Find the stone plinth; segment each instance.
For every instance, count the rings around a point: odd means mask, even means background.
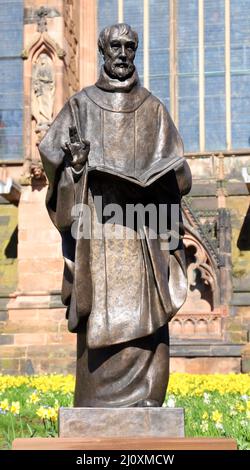
[[[136,437],[160,438],[167,437],[184,437],[184,410],[181,408],[61,408],[59,412],[59,436],[65,438],[79,437],[84,438],[125,437],[129,438]]]

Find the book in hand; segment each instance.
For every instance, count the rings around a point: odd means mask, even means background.
[[[124,170],[117,168],[112,168],[102,164],[92,165],[88,162],[88,172],[96,171],[110,174],[131,182],[143,187],[147,187],[167,173],[172,170],[176,170],[178,168],[184,163],[185,159],[183,157],[175,156],[171,158],[162,158],[154,163],[149,168],[145,169],[138,169],[134,171],[134,174],[126,172]]]
[[[160,158],[146,168],[136,169],[132,168],[128,170],[116,167],[110,167],[107,165],[100,163],[96,163],[85,160],[88,172],[96,171],[110,174],[123,179],[134,183],[142,187],[147,187],[167,173],[172,170],[175,170],[183,164],[185,159],[182,157],[174,155]],[[81,137],[77,126],[73,126],[69,128],[70,145],[74,145],[77,144],[83,146],[83,151],[86,150],[86,160],[90,149],[90,143],[82,138]]]

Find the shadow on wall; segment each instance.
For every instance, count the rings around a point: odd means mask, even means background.
[[[16,259],[17,257],[17,253],[18,235],[18,228],[16,225],[16,227],[12,234],[6,247],[4,251],[4,254],[7,259]]]
[[[239,250],[244,251],[249,251],[250,249],[250,204],[246,215],[243,222],[237,243],[237,246]]]

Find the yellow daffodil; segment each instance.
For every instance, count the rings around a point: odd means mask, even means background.
[[[222,417],[223,417],[222,413],[221,413],[217,410],[216,410],[212,412],[212,420],[217,423],[221,423],[222,421]]]
[[[47,407],[41,407],[36,411],[36,415],[40,417],[42,420],[47,419],[55,422],[57,419],[57,412],[54,408],[50,407],[46,408]]]
[[[241,403],[237,402],[239,403],[236,403],[235,408],[238,412],[242,412],[245,411],[245,406]]]
[[[37,393],[35,392],[33,392],[30,396],[28,400],[26,401],[29,403],[35,404],[40,401],[40,399]]]
[[[233,373],[229,374],[215,374],[211,375],[199,374],[192,374],[174,373],[170,375],[170,380],[168,390],[169,394],[179,395],[181,396],[185,394],[188,387],[188,394],[192,396],[200,396],[204,394],[204,400],[206,401],[209,396],[209,392],[213,392],[216,391],[223,395],[227,393],[238,394],[244,394],[249,395],[250,385],[250,374],[237,374]],[[186,390],[182,393],[183,388]]]
[[[36,411],[36,415],[40,417],[42,419],[47,419],[47,408],[41,407]]]
[[[207,420],[208,419],[208,415],[207,411],[205,411],[202,416],[203,421],[204,420]]]
[[[0,409],[3,411],[8,411],[9,409],[9,404],[8,399],[4,399],[4,400],[0,402]]]
[[[220,395],[229,394],[238,394],[248,398],[250,395],[250,374],[237,374],[233,373],[227,374],[199,374],[177,373],[171,373],[168,390],[169,395],[180,396],[203,396],[204,403],[209,403],[211,398],[210,394],[217,391]],[[51,374],[40,376],[16,376],[0,375],[0,392],[6,391],[12,388],[17,388],[26,385],[39,393],[58,392],[71,396],[74,392],[75,382],[73,375]],[[38,403],[37,396],[34,396],[29,403]],[[248,406],[247,410],[250,410],[250,401],[246,399]]]
[[[48,408],[47,413],[47,418],[50,419],[50,420],[55,422],[57,419],[57,413],[55,409],[53,408]]]
[[[10,407],[10,412],[15,415],[21,414],[20,413],[20,404],[17,400],[17,402],[12,402],[11,406]]]

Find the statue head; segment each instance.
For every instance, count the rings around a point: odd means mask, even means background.
[[[45,53],[41,53],[37,59],[36,64],[45,68],[45,67],[50,65],[52,61],[51,60],[49,56]]]
[[[135,69],[134,61],[135,55],[138,45],[138,35],[130,26],[124,23],[120,23],[103,29],[100,34],[98,40],[98,48],[104,59],[104,67],[107,74],[111,77],[121,80],[125,80],[131,76]]]

